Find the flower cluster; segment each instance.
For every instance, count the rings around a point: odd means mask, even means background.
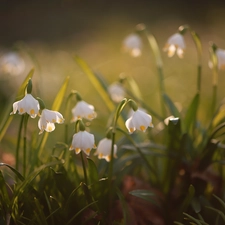
[[[38,102],[38,100],[34,98],[31,94],[32,89],[32,85],[31,78],[28,82],[26,89],[27,93],[25,94],[24,98],[20,100],[13,103],[13,111],[9,114],[16,114],[17,110],[21,115],[26,113],[30,115],[31,118],[36,118],[37,115],[41,116],[38,122],[38,126],[40,130],[39,134],[43,133],[44,130],[48,132],[51,132],[55,130],[55,125],[53,124],[57,123],[60,124],[64,122],[64,120],[63,116],[59,112],[51,110],[45,109],[44,103],[40,98]],[[42,110],[41,114],[39,114],[40,109]]]
[[[83,101],[80,95],[75,91],[77,98],[77,103],[73,109],[72,108],[72,113],[73,117],[72,122],[75,122],[75,131],[79,126],[79,131],[74,133],[72,140],[71,146],[70,146],[69,150],[75,150],[75,153],[78,154],[82,151],[89,157],[91,150],[96,148],[95,143],[95,139],[93,134],[91,134],[85,130],[85,126],[82,119],[92,120],[96,117],[96,113],[93,105],[88,104],[87,102]],[[148,127],[153,127],[152,122],[152,117],[148,114],[142,110],[138,109],[135,103],[132,101],[133,112],[129,119],[127,120],[125,124],[127,128],[130,133],[134,132],[136,129],[145,132]],[[95,155],[98,155],[98,159],[104,159],[108,162],[110,161],[112,156],[116,158],[117,150],[117,145],[112,142],[111,136],[107,133],[106,137],[99,141]],[[111,154],[113,149],[113,155]],[[117,85],[119,84],[114,84]]]

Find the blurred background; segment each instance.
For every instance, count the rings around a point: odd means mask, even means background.
[[[156,1],[150,0],[124,0],[118,1],[96,0],[48,0],[42,1],[28,0],[0,0],[0,26],[1,30],[0,41],[0,52],[1,62],[5,57],[18,64],[15,69],[1,66],[0,75],[1,104],[3,109],[9,101],[9,97],[15,97],[18,88],[31,68],[35,68],[35,73],[33,78],[34,86],[34,96],[39,96],[45,101],[48,108],[50,108],[56,94],[66,76],[70,76],[69,92],[72,89],[79,91],[86,101],[96,106],[97,113],[104,118],[108,118],[108,112],[104,111],[105,105],[99,99],[97,91],[92,88],[91,83],[74,61],[73,56],[78,55],[82,58],[97,72],[103,76],[108,83],[116,81],[121,73],[134,78],[142,91],[143,99],[156,110],[160,110],[159,102],[157,72],[154,59],[148,46],[144,46],[142,55],[136,59],[121,51],[123,41],[126,36],[133,32],[136,25],[143,22],[149,31],[156,37],[159,47],[162,51],[166,91],[173,101],[183,105],[188,104],[196,92],[197,60],[196,48],[189,33],[185,34],[185,39],[187,47],[185,52],[184,59],[180,59],[176,56],[168,58],[163,48],[169,36],[175,33],[180,25],[189,24],[200,36],[203,46],[203,58],[202,97],[202,104],[208,104],[212,95],[211,72],[208,66],[209,54],[209,42],[213,41],[221,48],[225,48],[225,31],[224,27],[225,11],[225,0],[210,1],[204,0],[175,0],[171,1],[163,0]],[[221,84],[218,91],[218,99],[222,99],[224,95],[224,85],[225,79],[224,72],[220,72],[219,80]]]

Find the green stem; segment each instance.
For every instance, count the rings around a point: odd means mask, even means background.
[[[200,92],[201,88],[201,74],[202,68],[201,64],[199,64],[197,70],[197,91]]]
[[[26,135],[27,131],[27,127],[29,116],[30,115],[26,114],[23,116],[25,117],[24,120],[24,136],[23,140],[24,139],[23,154],[23,175],[25,178],[27,166],[26,160],[27,156],[27,150],[26,152],[27,148],[27,139]]]
[[[211,114],[213,117],[215,110],[216,106],[217,94],[217,85],[213,85],[213,90],[212,103],[211,110],[212,110],[211,113],[213,114]]]
[[[16,168],[17,172],[19,168],[19,151],[21,139],[22,131],[23,123],[24,119],[24,115],[22,115],[19,128],[17,143],[16,150]]]
[[[162,115],[165,119],[166,115],[166,110],[164,102],[164,96],[163,98],[165,91],[164,81],[163,64],[159,48],[157,42],[155,38],[152,34],[147,33],[147,30],[145,33],[146,36],[153,53],[154,57],[155,57],[158,74],[159,84],[159,90],[160,94]]]
[[[84,180],[86,185],[88,185],[88,182],[86,169],[83,155],[83,154],[82,150],[80,153],[81,157],[83,170],[84,174]]]
[[[164,102],[164,92],[165,94],[164,80],[163,69],[161,65],[159,65],[157,66],[159,81],[160,94],[162,114],[165,119],[166,116],[166,110]]]
[[[167,117],[166,116],[166,110],[164,102],[164,96],[163,98],[165,91],[164,83],[163,64],[158,44],[154,36],[149,32],[147,30],[144,24],[138,24],[136,28],[137,30],[140,34],[143,33],[147,40],[150,47],[155,58],[158,74],[159,84],[159,88],[161,104],[162,114],[163,118]]]
[[[115,133],[113,129],[112,134],[112,136],[111,141],[112,139],[111,151],[111,155],[109,167],[109,185],[111,185],[112,181],[113,173],[113,169],[114,155],[114,151],[115,137]]]
[[[125,134],[126,137],[130,140],[132,144],[136,149],[138,152],[140,156],[144,162],[146,166],[149,170],[149,171],[153,173],[155,178],[156,183],[158,183],[157,178],[158,177],[156,171],[150,164],[143,153],[142,152],[141,150],[136,144],[130,135],[123,130],[119,128],[117,128],[117,130],[124,134]]]

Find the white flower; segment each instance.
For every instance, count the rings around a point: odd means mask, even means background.
[[[218,69],[220,69],[224,70],[225,68],[225,50],[218,48],[217,48],[215,53],[217,58]],[[212,69],[212,66],[211,67]]]
[[[38,126],[40,130],[39,134],[43,133],[44,130],[48,132],[51,132],[55,130],[55,126],[54,123],[56,123],[60,124],[64,122],[64,120],[63,116],[59,112],[46,109],[43,109],[39,120],[38,122]]]
[[[19,114],[29,113],[28,114],[32,117],[30,118],[34,118],[36,117],[38,113],[40,108],[39,103],[31,94],[26,94],[24,98],[17,102],[13,103],[13,112],[9,113],[11,114],[9,115],[14,114],[17,112],[18,109]]]
[[[114,83],[113,83],[108,87],[108,91],[113,101],[119,103],[117,102],[121,102],[124,99],[125,93],[123,86],[120,83],[116,82]]]
[[[176,51],[179,58],[183,58],[184,49],[186,48],[185,42],[182,34],[178,33],[176,33],[173,35],[168,39],[166,44],[164,48],[165,49],[163,50],[168,52],[168,56],[171,57],[175,54]]]
[[[170,120],[176,118],[172,115],[170,116],[165,119],[164,120],[164,124],[168,126],[170,121]]]
[[[97,151],[96,151],[95,155],[98,155],[98,158],[101,159],[103,158],[104,159],[108,162],[111,160],[111,154],[112,140],[107,138],[103,138],[105,139],[102,139],[99,143],[97,147]],[[116,159],[117,155],[116,157],[117,150],[117,146],[118,145],[114,144],[114,156]]]
[[[0,61],[0,72],[2,72],[6,74],[9,74],[15,76],[19,75],[23,72],[25,68],[25,64],[24,61],[20,55],[14,52],[8,52],[1,56]]]
[[[152,121],[152,117],[148,114],[141,110],[136,110],[138,111],[134,111],[133,115],[127,120],[125,124],[127,128],[130,133],[133,133],[136,129],[145,132],[148,127],[153,127]]]
[[[92,148],[96,148],[94,139],[94,135],[89,133],[86,131],[79,131],[79,132],[74,134],[71,146],[69,150],[71,150],[75,149],[76,154],[78,154],[82,151],[81,150],[86,154],[89,155]]]
[[[90,120],[94,119],[96,116],[96,112],[94,110],[94,106],[89,104],[82,100],[80,101],[78,101],[76,105],[72,110],[73,118],[72,117],[72,122],[73,122],[80,118],[84,118]]]
[[[136,57],[140,56],[141,54],[142,45],[142,41],[140,37],[138,36],[140,35],[135,34],[131,34],[129,35],[124,39],[123,44],[123,49],[131,54],[131,56]]]

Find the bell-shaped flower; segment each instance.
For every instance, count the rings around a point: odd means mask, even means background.
[[[218,70],[219,69],[224,70],[225,68],[225,50],[218,48],[217,48],[215,52],[217,59]]]
[[[114,83],[113,83],[108,87],[108,91],[113,101],[117,103],[122,101],[124,99],[125,95],[125,91],[121,83],[117,82]]]
[[[164,48],[165,49],[163,50],[168,52],[168,56],[171,57],[176,53],[174,52],[176,52],[179,58],[183,58],[184,51],[186,47],[184,39],[182,34],[178,33],[176,33],[173,35],[168,39],[166,44]]]
[[[132,57],[137,57],[141,55],[142,47],[142,41],[139,35],[135,34],[131,34],[129,35],[124,39],[123,44],[123,50],[130,53]]]
[[[24,98],[14,103],[13,104],[13,111],[9,114],[15,114],[17,111],[18,109],[18,113],[21,114],[27,113],[32,117],[30,118],[34,118],[36,117],[38,113],[40,108],[39,103],[31,94],[26,94]]]
[[[80,101],[78,101],[76,105],[72,110],[73,118],[72,117],[72,122],[75,122],[77,119],[84,118],[88,120],[91,120],[97,117],[95,116],[97,115],[95,111],[94,110],[94,106],[89,104],[82,100]]]
[[[55,130],[55,123],[61,124],[65,121],[64,120],[63,116],[59,112],[46,109],[43,109],[38,122],[38,126],[40,130],[39,134],[43,133],[44,131],[51,132]]]
[[[22,74],[22,73],[25,69],[25,63],[23,59],[18,53],[14,52],[10,52],[3,54],[0,58],[0,72],[11,75],[16,76]]]
[[[133,112],[132,116],[125,122],[125,124],[129,132],[132,133],[137,129],[138,130],[145,132],[148,127],[153,127],[152,121],[152,117],[148,114],[145,112],[141,110],[137,109],[137,110]]]
[[[74,134],[73,136],[72,143],[69,149],[69,150],[73,150],[74,149],[76,154],[78,154],[82,151],[81,150],[87,155],[89,155],[92,148],[96,148],[95,144],[94,135],[89,133],[88,132],[84,130],[85,131],[79,131],[79,132]]]
[[[102,139],[99,143],[97,147],[97,149],[95,153],[95,155],[98,155],[98,158],[101,159],[105,159],[108,163],[111,159],[111,152],[112,144],[112,140],[108,138],[103,138],[105,139]],[[117,150],[117,146],[118,145],[114,144],[114,150],[113,148],[114,154],[115,159],[117,156],[116,157]]]

